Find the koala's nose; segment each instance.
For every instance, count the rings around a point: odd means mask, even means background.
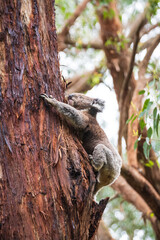
[[[71,95],[68,95],[68,100],[71,100],[73,96],[73,94],[69,94]]]

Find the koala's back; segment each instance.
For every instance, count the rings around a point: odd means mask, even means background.
[[[85,115],[87,115],[88,119],[89,119],[87,128],[85,130],[82,135],[82,138],[83,146],[88,154],[92,154],[93,151],[95,147],[99,144],[103,144],[110,147],[111,144],[110,144],[106,135],[103,130],[99,125],[95,117],[86,112]]]

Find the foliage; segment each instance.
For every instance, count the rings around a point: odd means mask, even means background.
[[[113,48],[113,46],[115,47],[117,52],[120,53],[120,51],[121,51],[125,48],[125,44],[129,42],[129,40],[122,34],[123,35],[119,35],[118,39],[113,38],[115,39],[110,38],[105,42],[105,46],[107,47],[112,46]]]
[[[132,4],[134,2],[136,2],[136,0],[120,0],[119,4],[124,7],[125,7]]]
[[[75,71],[77,71],[79,75],[86,71],[91,71],[97,66],[101,65],[101,62],[104,61],[104,52],[100,50],[94,50],[90,48],[90,44],[88,44],[88,49],[86,50],[82,48],[82,43],[88,43],[93,41],[93,39],[97,37],[99,33],[99,27],[97,15],[95,13],[95,8],[93,4],[89,3],[88,2],[87,6],[80,16],[79,16],[74,24],[70,29],[71,36],[71,40],[75,41],[76,46],[64,50],[63,55],[65,54],[64,61],[61,61],[61,69],[62,73],[66,78],[71,77],[75,74]],[[65,20],[69,18],[69,15],[65,15],[67,14],[61,10],[61,5],[65,6],[66,1],[68,3],[66,11],[70,11],[71,15],[75,11],[76,5],[74,0],[68,0],[70,1],[62,0],[63,1],[56,0],[56,26],[59,33],[63,27]],[[84,64],[85,61],[88,64]]]
[[[139,131],[133,131],[133,136],[137,136],[137,140],[135,142],[134,148],[136,149],[138,145],[138,142],[142,140],[142,133],[145,128],[147,128],[147,135],[145,139],[144,138],[143,149],[144,155],[148,162],[144,164],[148,167],[153,167],[154,163],[150,158],[150,153],[151,147],[153,147],[159,158],[160,142],[159,134],[160,128],[160,80],[159,76],[160,70],[156,63],[155,62],[151,62],[148,67],[148,71],[147,72],[153,77],[152,81],[148,82],[145,89],[139,91],[139,95],[144,95],[145,99],[142,108],[140,112],[136,112],[136,107],[132,102],[132,105],[135,110],[135,114],[131,114],[133,115],[128,119],[126,123],[130,122],[131,126],[135,120],[138,119],[139,123],[140,129]],[[157,165],[159,166],[158,159],[157,161]]]
[[[100,5],[103,6],[108,4],[113,1],[111,0],[100,0]]]
[[[75,1],[58,0],[55,1],[56,15],[56,26],[58,31],[62,29],[65,20],[67,19],[71,16],[73,12],[76,7]]]
[[[109,9],[109,10],[104,9],[103,12],[103,18],[106,19],[107,18],[112,19],[115,15],[115,13],[113,9]]]
[[[100,78],[101,80],[102,74],[100,73],[96,72],[93,74],[94,75],[90,77],[87,82],[88,82],[88,83],[91,87],[95,87],[94,86],[100,83]]]
[[[159,0],[149,0],[150,8],[149,7],[150,17],[152,15],[156,15],[157,14],[157,10],[160,8],[160,4]]]

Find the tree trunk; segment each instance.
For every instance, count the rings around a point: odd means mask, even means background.
[[[52,239],[56,240],[65,239],[93,239],[97,229],[99,222],[108,199],[101,201],[98,206],[93,200],[92,194],[95,181],[95,177],[89,162],[88,157],[73,131],[63,122],[61,122],[55,111],[47,108],[39,98],[39,95],[44,92],[52,95],[60,101],[64,101],[64,87],[60,75],[57,48],[57,39],[55,27],[54,6],[54,1],[30,0],[22,1],[0,0],[0,12],[1,16],[0,21],[0,56],[1,60],[0,71],[0,239],[6,240],[19,239]]]

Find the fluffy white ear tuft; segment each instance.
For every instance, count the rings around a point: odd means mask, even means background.
[[[98,112],[102,112],[105,106],[105,102],[103,100],[99,99],[98,100],[97,98],[93,100],[92,107],[96,109],[97,111]]]

